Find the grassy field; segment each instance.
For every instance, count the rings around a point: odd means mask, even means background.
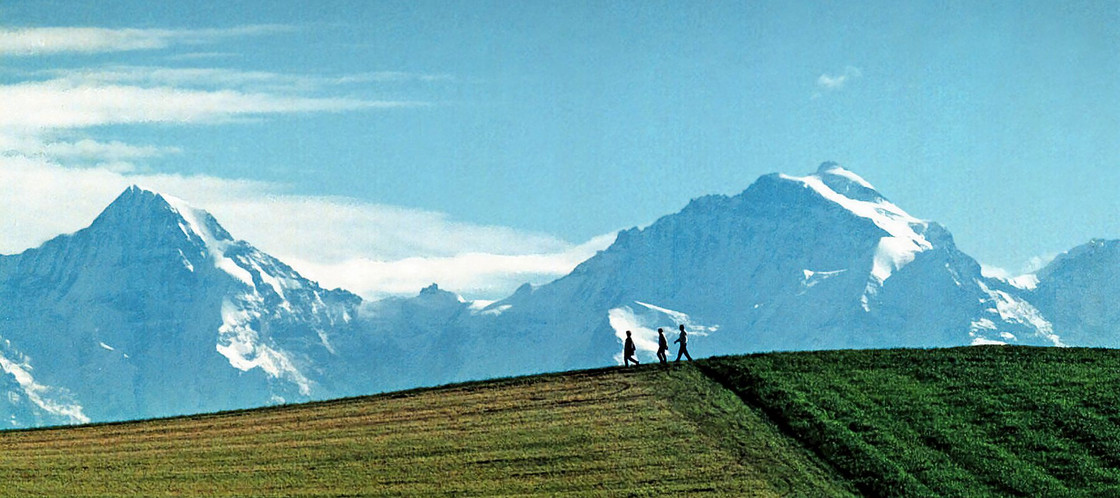
[[[862,491],[871,495],[914,496],[1120,496],[1120,350],[995,347],[972,347],[944,350],[841,351],[714,358],[702,363],[703,370],[756,406],[848,477]]]
[[[1120,496],[1120,351],[1058,348],[973,347],[941,350],[836,351],[712,358],[666,370],[653,366],[617,368],[490,381],[322,403],[143,422],[0,433],[0,496],[163,496],[575,495],[624,496],[700,494],[744,496]]]
[[[690,366],[667,371],[653,368],[603,370],[503,380],[306,405],[133,423],[0,433],[0,496],[150,496],[173,495],[237,496],[474,495],[608,495],[703,494],[772,496],[793,495],[832,496],[850,494],[853,488],[741,399]]]

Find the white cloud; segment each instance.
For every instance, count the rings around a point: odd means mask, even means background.
[[[842,88],[851,81],[862,77],[862,73],[860,69],[848,65],[841,74],[836,75],[825,73],[820,75],[817,80],[817,86],[826,91],[838,90]]]
[[[66,168],[39,158],[0,155],[0,253],[11,254],[33,247],[55,236],[84,228],[125,188],[132,183],[181,198],[209,211],[234,235],[294,266],[298,271],[328,287],[342,287],[367,297],[414,293],[431,282],[471,298],[503,298],[523,282],[543,283],[567,273],[582,261],[615,240],[611,233],[577,246],[548,235],[454,221],[442,213],[363,203],[350,199],[289,195],[282,186],[270,183],[199,176],[159,175],[128,175],[102,168]]]
[[[181,54],[168,57],[168,60],[181,61],[186,61],[212,59],[224,59],[235,58],[239,56],[239,54],[228,52],[196,52],[192,53]]]
[[[279,73],[267,71],[247,71],[227,68],[199,67],[189,68],[175,67],[121,65],[112,65],[78,69],[57,69],[38,71],[30,75],[65,82],[73,86],[90,85],[123,84],[147,87],[164,86],[200,88],[223,88],[252,89],[256,91],[306,91],[338,86],[375,83],[425,82],[456,81],[451,75],[388,71],[327,76]]]
[[[1023,273],[1034,273],[1039,271],[1055,260],[1060,253],[1049,253],[1044,255],[1031,257],[1024,265],[1023,269]]]
[[[52,80],[74,86],[96,86],[118,84],[147,87],[236,88],[240,89],[251,88],[261,91],[265,89],[282,90],[302,90],[324,85],[328,80],[317,77],[261,71],[246,71],[224,68],[182,68],[151,66],[114,65],[80,69],[48,70],[37,72],[36,76],[49,76]]]
[[[1009,271],[1003,268],[984,264],[981,264],[981,272],[982,276],[1006,281],[1011,279],[1016,276]]]
[[[43,153],[49,157],[66,159],[71,158],[89,161],[120,161],[124,160],[157,157],[182,152],[177,147],[138,146],[131,145],[118,141],[100,142],[89,139],[83,139],[75,142],[52,142],[43,144]]]
[[[239,117],[278,113],[331,112],[365,109],[415,106],[424,104],[415,102],[373,101],[344,98],[325,98],[286,96],[264,93],[248,93],[230,90],[203,91],[169,87],[146,88],[116,85],[74,85],[62,79],[0,86],[0,128],[26,130],[88,127],[111,124],[144,123],[207,123],[220,122]]]
[[[393,71],[382,71],[343,76],[330,79],[328,81],[335,84],[381,83],[386,82],[405,82],[416,81],[425,82],[456,81],[455,77],[445,74],[427,74]]]
[[[351,199],[286,195],[274,189],[262,190],[255,195],[231,196],[220,190],[194,191],[191,197],[180,196],[210,211],[232,231],[252,240],[263,248],[294,255],[316,254],[315,260],[337,263],[360,257],[382,260],[396,260],[415,256],[426,257],[448,257],[471,251],[508,255],[557,252],[569,247],[568,243],[549,235],[522,232],[505,227],[477,225],[453,221],[444,213],[359,202]],[[281,218],[289,226],[272,226],[265,230],[253,226],[258,219]],[[180,187],[162,179],[152,183],[163,188],[191,190],[189,186]]]
[[[500,298],[524,281],[541,282],[560,276],[614,239],[603,236],[578,247],[550,235],[455,221],[443,213],[364,203],[349,199],[291,195],[283,185],[209,177],[148,174],[143,161],[181,153],[180,148],[100,140],[87,136],[87,127],[127,124],[214,124],[273,114],[346,111],[425,106],[426,102],[373,100],[337,95],[342,86],[378,83],[449,81],[453,76],[387,71],[347,75],[317,76],[218,68],[184,68],[113,65],[22,73],[22,81],[0,86],[0,254],[11,254],[33,247],[59,234],[82,229],[125,188],[132,183],[182,198],[213,213],[234,235],[250,242],[327,285],[345,287],[369,297],[413,292],[432,282],[466,295]],[[266,34],[291,29],[281,26],[251,26],[221,30],[66,28],[0,29],[0,56],[33,56],[62,53],[93,53],[160,49],[174,46],[213,43],[223,38]],[[194,51],[179,60],[233,56],[229,53]]]
[[[469,252],[443,257],[410,257],[402,259],[381,261],[362,258],[331,264],[317,263],[293,259],[289,264],[317,277],[322,285],[329,287],[341,287],[368,298],[377,298],[389,295],[409,295],[432,283],[474,299],[495,299],[506,297],[517,287],[527,282],[537,285],[545,283],[571,272],[577,265],[614,242],[616,233],[596,237],[581,245],[562,248],[556,252],[521,254],[501,254]]]
[[[62,53],[96,53],[161,49],[180,44],[193,45],[216,42],[226,38],[269,34],[292,30],[289,26],[259,25],[224,29],[180,30],[160,29],[116,29],[92,27],[44,27],[13,29],[0,29],[0,55],[13,56],[33,56]]]
[[[1041,270],[1051,263],[1060,253],[1048,253],[1040,256],[1034,256],[1025,261],[1017,271],[1011,270],[1001,267],[984,264],[981,264],[982,275],[987,277],[1008,280],[1035,273]]]
[[[122,165],[134,160],[160,157],[181,153],[178,147],[165,147],[146,145],[132,145],[117,141],[102,142],[89,139],[82,139],[75,141],[47,141],[31,136],[11,135],[0,133],[0,153],[49,158],[64,164],[92,166],[92,165],[105,166],[113,164]],[[136,170],[133,166],[128,171]]]

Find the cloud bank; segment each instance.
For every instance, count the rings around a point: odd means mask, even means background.
[[[368,298],[413,294],[432,282],[472,299],[495,299],[507,296],[521,283],[542,284],[570,272],[574,267],[614,241],[614,234],[605,234],[577,246],[549,235],[455,221],[443,213],[358,202],[351,199],[293,195],[277,184],[201,176],[123,174],[104,168],[67,168],[40,158],[12,155],[0,156],[0,234],[0,253],[11,254],[36,246],[57,235],[82,229],[128,185],[135,184],[184,199],[212,213],[232,234],[285,261],[299,272],[329,288],[340,287]]]

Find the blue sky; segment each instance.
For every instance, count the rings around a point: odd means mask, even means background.
[[[213,211],[228,229],[328,284],[342,285],[368,296],[410,292],[430,280],[473,297],[498,298],[524,280],[548,281],[607,244],[615,230],[648,224],[704,194],[737,194],[763,173],[804,174],[831,159],[860,174],[912,215],[941,222],[955,234],[959,246],[983,263],[1015,273],[1094,237],[1120,239],[1120,4],[1113,2],[401,2],[130,2],[8,1],[0,5],[0,224],[0,253],[18,252],[53,235],[81,228],[129,182],[149,186]]]

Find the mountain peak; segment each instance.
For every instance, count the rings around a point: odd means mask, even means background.
[[[199,238],[205,245],[211,245],[215,242],[233,241],[232,236],[206,211],[195,208],[185,201],[134,185],[130,185],[93,221],[92,228],[122,232],[141,230],[145,231],[156,230],[170,234],[180,233],[190,238]]]
[[[152,204],[158,207],[170,207],[168,203],[161,194],[152,190],[146,189],[134,184],[124,190],[110,205],[121,204],[133,205]]]
[[[870,202],[878,202],[885,201],[884,197],[876,190],[874,186],[860,176],[837,163],[829,161],[821,164],[814,176],[819,178],[833,190],[849,198]]]
[[[824,174],[831,170],[835,168],[840,168],[840,164],[832,161],[825,161],[818,167],[817,174]]]
[[[148,190],[135,185],[131,185],[106,207],[93,223],[94,226],[114,225],[115,226],[135,224],[140,218],[148,219],[155,217],[165,216],[173,211],[172,207],[163,196],[153,191]]]

